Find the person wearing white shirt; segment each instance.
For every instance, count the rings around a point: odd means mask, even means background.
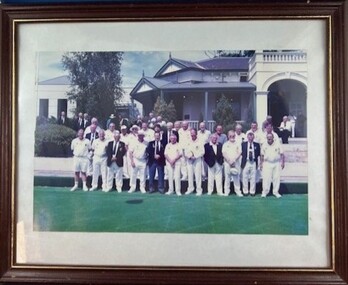
[[[281,169],[283,169],[285,165],[284,153],[281,144],[275,142],[273,134],[267,134],[267,143],[263,144],[261,150],[261,160],[260,167],[263,173],[263,179],[262,184],[263,188],[261,197],[266,197],[270,191],[271,184],[273,184],[273,195],[280,199],[281,195],[279,194],[280,182],[280,175]]]
[[[273,134],[274,139],[275,143],[279,143],[280,145],[280,139],[278,135],[273,131],[273,125],[271,124],[266,124],[265,129],[265,133],[264,131],[262,139],[260,143],[262,145],[266,143],[267,143],[267,135],[269,134]]]
[[[146,192],[145,188],[146,178],[147,158],[146,153],[147,143],[144,139],[145,134],[143,130],[138,130],[138,140],[133,142],[129,147],[130,156],[132,169],[132,172],[130,180],[130,190],[127,192],[130,193],[135,192],[136,188],[136,181],[139,174],[140,185],[140,189],[141,193],[145,194]]]
[[[91,126],[92,125],[96,125],[96,131],[98,134],[101,129],[98,125],[98,119],[94,117],[94,118],[91,119],[91,125],[88,126],[86,128],[84,132],[84,136],[85,138],[87,134],[91,133]]]
[[[250,129],[246,132],[246,136],[247,136],[249,132],[253,132],[254,136],[254,142],[259,143],[263,140],[263,135],[262,131],[258,128],[258,123],[255,121],[254,120],[251,124]]]
[[[114,132],[116,129],[115,123],[110,123],[108,128],[109,129],[105,131],[105,138],[109,143],[109,141],[113,141],[114,137]]]
[[[168,174],[168,190],[167,195],[174,193],[174,183],[175,185],[175,191],[178,196],[181,196],[181,184],[180,175],[181,161],[180,159],[182,155],[182,147],[177,142],[177,138],[174,134],[170,136],[170,141],[171,142],[166,145],[164,154],[166,159],[166,163]]]
[[[144,139],[148,144],[149,142],[154,140],[154,133],[155,133],[153,129],[149,128],[147,123],[145,122],[143,122],[142,125],[142,130],[144,133]]]
[[[92,191],[97,190],[98,186],[98,181],[100,174],[102,178],[102,189],[104,192],[107,188],[107,159],[106,150],[108,143],[108,142],[105,138],[105,133],[102,129],[99,133],[99,138],[93,141],[92,145],[93,155],[93,167],[92,184],[92,188],[89,190]]]
[[[188,122],[187,121],[183,121],[181,125],[182,126],[179,130],[178,133],[180,140],[179,144],[182,146],[183,155],[181,158],[181,170],[182,180],[187,180],[188,173],[187,164],[187,159],[185,155],[185,150],[187,145],[191,140],[191,135]]]
[[[230,192],[230,182],[232,177],[234,186],[234,190],[235,194],[239,197],[243,196],[241,192],[240,185],[240,163],[239,159],[241,156],[242,151],[241,150],[241,144],[236,141],[236,133],[232,130],[228,132],[228,141],[224,144],[222,148],[222,152],[224,159],[224,172],[225,176],[224,187],[224,196],[228,196]]]
[[[283,144],[288,144],[288,140],[291,135],[291,130],[292,128],[291,123],[288,117],[289,116],[283,116],[283,119],[278,129],[279,131],[279,135],[281,138]]]
[[[130,140],[130,136],[127,131],[127,126],[123,125],[121,127],[120,141],[124,143],[126,147],[127,151],[126,155],[123,157],[124,163],[123,170],[123,174],[124,178],[129,179],[131,174],[131,163],[128,150],[129,148]]]
[[[240,144],[245,141],[246,141],[246,137],[245,133],[242,132],[242,125],[240,124],[236,124],[235,129],[235,140],[238,141],[236,142]]]
[[[204,148],[204,144],[208,143],[210,139],[211,132],[210,131],[206,129],[206,125],[205,122],[201,122],[199,125],[199,129],[197,133],[197,137],[200,142]],[[201,172],[202,174],[202,178],[204,181],[207,177],[208,167],[203,158],[202,160],[202,168]]]
[[[89,140],[84,138],[84,132],[81,128],[77,134],[77,138],[73,139],[72,143],[71,144],[71,150],[73,151],[74,159],[74,174],[75,172],[74,179],[74,185],[71,189],[70,191],[75,191],[76,189],[77,191],[79,178],[81,172],[81,177],[83,184],[83,191],[88,191],[88,189],[86,183],[86,174],[88,167],[88,158],[89,150],[91,149],[91,145]]]
[[[202,172],[201,174],[202,168],[202,158],[204,155],[204,145],[198,140],[197,136],[197,132],[195,129],[191,129],[190,134],[191,132],[191,140],[185,149],[185,155],[187,160],[188,178],[188,188],[185,194],[188,195],[195,191],[194,184],[194,179],[196,183],[196,195],[198,196],[202,195]]]

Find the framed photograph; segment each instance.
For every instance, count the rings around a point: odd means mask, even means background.
[[[176,284],[348,284],[346,147],[347,120],[344,81],[344,1],[290,2],[223,3],[126,3],[94,5],[1,6],[1,152],[1,184],[0,281],[6,283]],[[149,180],[133,176],[134,169],[142,169],[138,146],[129,139],[138,121],[142,122],[135,140],[143,136],[148,150],[153,144],[154,156],[166,145],[157,145],[155,138],[147,134],[147,128],[159,128],[161,141],[171,124],[178,123],[180,166],[175,194],[170,183],[171,171],[166,172],[165,185],[161,186],[159,169],[154,184]],[[209,166],[209,147],[218,156],[213,141],[222,139],[221,132],[226,134],[224,143],[240,143],[241,158],[219,170],[224,172],[224,185],[211,179],[210,169],[204,170],[203,159]],[[114,171],[111,159],[106,176],[87,172],[87,161],[96,168],[97,158],[109,156],[106,144],[99,155],[93,128],[106,135],[111,128],[110,148],[114,147]],[[194,171],[189,166],[199,147],[185,141],[185,130],[194,139],[196,128],[202,137],[201,122],[211,134],[202,145],[202,163]],[[261,161],[256,160],[257,147],[243,153],[243,146],[254,143],[261,146]],[[115,163],[118,146],[128,149],[121,164]],[[123,175],[113,183],[114,173],[122,163]],[[283,168],[270,177],[269,171],[274,163]],[[86,160],[81,161],[81,147],[86,148]],[[255,168],[254,174],[247,174],[245,165]],[[190,182],[195,173],[196,189],[191,189]],[[117,139],[128,135],[126,142],[120,146]],[[94,123],[80,127],[80,119]],[[252,126],[260,130],[259,137]],[[170,161],[169,149],[165,158]]]

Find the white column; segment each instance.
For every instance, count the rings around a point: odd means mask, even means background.
[[[268,114],[268,101],[267,96],[269,92],[267,91],[255,91],[256,99],[256,120],[258,123],[260,128],[262,126],[262,122],[266,119],[266,117]]]
[[[58,106],[58,99],[49,99],[48,108],[48,118],[50,118],[52,116],[56,118],[57,118]]]
[[[76,110],[76,101],[74,100],[68,100],[67,103],[67,114],[66,114],[68,118],[73,118]]]

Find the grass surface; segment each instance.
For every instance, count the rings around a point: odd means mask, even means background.
[[[233,195],[222,197],[215,195],[209,196],[205,195],[198,197],[192,194],[187,196],[152,194],[142,194],[138,192],[130,194],[126,192],[121,193],[113,192],[105,193],[100,191],[92,192],[85,192],[81,191],[69,192],[70,188],[58,187],[47,187],[35,186],[34,191],[34,230],[39,231],[99,232],[190,233],[252,234],[308,235],[308,194],[288,194],[279,199],[272,196],[263,199],[258,195],[254,197],[244,197],[240,198]]]

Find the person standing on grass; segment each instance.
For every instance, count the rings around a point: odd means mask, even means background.
[[[241,145],[239,141],[236,141],[236,133],[232,130],[228,132],[228,141],[224,144],[222,148],[222,152],[224,159],[224,172],[225,176],[224,187],[224,196],[228,196],[230,192],[230,182],[232,177],[234,185],[234,190],[235,194],[239,197],[243,196],[240,189],[240,163],[239,159],[242,153],[241,149]]]
[[[132,142],[129,146],[129,150],[132,169],[132,172],[130,180],[130,189],[127,193],[133,193],[136,189],[136,184],[137,178],[139,175],[140,185],[140,189],[141,193],[145,194],[146,192],[145,188],[146,178],[147,152],[146,154],[147,143],[144,139],[145,133],[142,129],[138,131],[138,139]]]
[[[160,139],[161,134],[159,132],[155,132],[154,136],[155,140],[149,143],[146,150],[148,158],[149,174],[149,193],[155,192],[154,183],[154,179],[157,170],[158,176],[158,191],[162,194],[164,194],[164,175],[165,157],[164,155],[165,145]]]
[[[127,151],[124,143],[120,139],[120,131],[114,131],[114,140],[108,143],[106,152],[107,154],[107,164],[108,168],[107,183],[107,187],[105,191],[106,192],[112,191],[114,176],[115,178],[115,183],[117,191],[120,193],[122,192],[123,182],[123,158]]]
[[[108,142],[105,138],[105,133],[102,129],[99,133],[99,138],[94,140],[92,144],[93,158],[93,167],[92,184],[92,188],[89,190],[92,191],[97,190],[99,177],[101,174],[102,180],[102,190],[105,191],[107,190],[107,156],[106,151],[108,143]]]
[[[91,145],[89,140],[84,138],[84,133],[83,129],[80,129],[77,134],[77,138],[73,139],[72,143],[71,144],[71,150],[73,151],[74,159],[74,173],[75,171],[74,180],[75,182],[73,187],[72,187],[70,191],[74,191],[78,189],[78,184],[81,173],[81,177],[83,185],[83,191],[88,191],[88,189],[86,183],[86,174],[88,167],[89,160],[88,158],[89,150],[91,149]]]
[[[196,183],[196,195],[198,196],[202,195],[203,190],[202,189],[202,158],[204,154],[204,146],[201,142],[197,137],[197,130],[192,128],[190,132],[191,134],[191,140],[187,146],[185,150],[185,155],[187,160],[188,180],[188,188],[185,195],[191,194],[195,190],[194,185],[194,179]]]
[[[283,169],[285,165],[285,160],[283,152],[282,145],[274,141],[274,137],[271,133],[267,135],[267,143],[263,144],[261,150],[261,157],[260,168],[263,174],[263,181],[262,183],[263,189],[261,197],[266,197],[270,191],[271,183],[273,184],[273,195],[278,198],[282,197],[279,193],[280,183],[280,175],[281,169]]]
[[[177,139],[176,135],[172,134],[170,137],[170,143],[166,145],[164,154],[166,159],[166,163],[168,174],[168,190],[167,195],[171,195],[174,191],[174,183],[175,185],[175,191],[178,196],[181,196],[181,184],[180,175],[181,167],[182,147],[177,143]]]
[[[254,132],[249,132],[247,136],[247,141],[242,143],[242,159],[241,166],[242,170],[243,194],[248,196],[249,192],[251,196],[255,196],[256,186],[256,178],[258,166],[258,162],[260,157],[260,144],[255,142],[254,141]],[[250,189],[249,191],[248,184],[250,180]]]
[[[204,147],[205,152],[204,155],[204,159],[208,166],[208,195],[212,195],[214,188],[214,182],[215,180],[217,193],[219,196],[223,196],[222,185],[222,175],[223,161],[222,148],[222,144],[218,142],[218,136],[216,133],[211,135],[210,142],[205,144]]]

